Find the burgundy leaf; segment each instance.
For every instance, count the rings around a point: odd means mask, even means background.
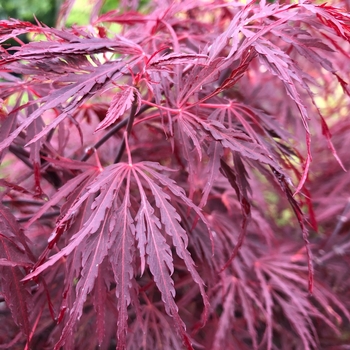
[[[88,25],[64,25],[70,13],[79,3],[67,0],[58,9],[58,28],[52,28],[37,20],[35,24],[14,19],[0,21],[0,180],[0,348],[43,349],[204,349],[250,350],[331,349],[348,346],[350,285],[349,270],[350,175],[343,170],[350,168],[349,71],[350,16],[348,0],[316,4],[312,2],[273,1],[227,2],[221,0],[203,1],[121,0],[118,8],[109,1],[97,0],[88,7]]]
[[[16,323],[29,341],[31,327],[29,317],[29,313],[31,306],[31,295],[29,286],[24,286],[21,280],[24,275],[23,271],[18,266],[27,266],[32,264],[26,253],[24,248],[18,239],[20,228],[10,211],[1,204],[0,207],[0,255],[2,262],[0,266],[1,291]]]
[[[162,227],[160,220],[154,215],[154,210],[147,199],[147,198],[137,174],[136,172],[135,177],[137,180],[141,197],[141,205],[139,211],[137,221],[138,219],[137,229],[143,228],[143,234],[147,233],[147,241],[146,250],[143,254],[147,253],[147,262],[150,268],[150,271],[154,277],[155,282],[159,290],[162,294],[162,299],[164,303],[166,312],[173,317],[175,326],[179,333],[183,336],[185,344],[190,342],[185,331],[185,326],[178,314],[178,308],[174,302],[175,292],[174,283],[171,277],[174,271],[172,255],[170,248],[160,230]]]
[[[236,154],[234,157],[234,169],[230,168],[221,158],[220,169],[225,177],[227,177],[228,181],[235,191],[241,206],[242,215],[241,232],[239,236],[236,244],[230,258],[225,264],[222,270],[226,269],[231,263],[237,254],[243,243],[245,237],[247,233],[247,227],[249,223],[251,215],[251,205],[250,200],[248,197],[249,184],[247,180],[247,174],[245,170],[244,166],[239,156]]]
[[[127,164],[119,164],[113,165],[103,171],[87,188],[87,191],[80,196],[72,205],[69,209],[58,221],[52,236],[53,237],[58,234],[61,227],[68,223],[70,219],[73,219],[80,207],[91,194],[101,191],[100,195],[98,195],[91,206],[92,213],[88,220],[84,224],[84,225],[71,239],[69,244],[58,253],[50,257],[50,259],[39,267],[34,271],[26,276],[24,280],[28,280],[38,275],[43,271],[54,264],[63,257],[68,255],[91,235],[101,230],[101,225],[104,227],[105,216],[110,210],[113,205],[113,201],[120,190],[122,185],[122,181],[129,170]],[[113,229],[112,225],[109,230]]]
[[[172,237],[174,246],[175,246],[177,255],[182,259],[183,259],[193,279],[198,284],[204,302],[205,308],[203,315],[203,321],[204,323],[207,317],[208,300],[204,288],[204,283],[195,268],[194,263],[188,250],[186,249],[188,244],[188,238],[184,229],[180,225],[181,219],[174,208],[169,202],[170,197],[154,182],[150,178],[146,176],[144,172],[139,170],[140,175],[146,180],[155,198],[156,205],[160,211],[161,221],[165,228],[166,233]],[[204,220],[202,213],[196,207],[185,195],[182,189],[176,185],[173,181],[157,172],[153,168],[160,170],[164,168],[157,164],[147,162],[143,162],[141,169],[149,173],[163,184],[167,186],[172,193],[184,201],[190,208],[194,209],[199,216]]]
[[[74,55],[91,54],[109,51],[115,51],[120,53],[135,54],[142,54],[142,49],[136,44],[122,37],[117,37],[112,40],[108,38],[80,38],[76,36],[71,36],[67,38],[67,34],[54,29],[40,28],[38,32],[47,32],[47,34],[53,34],[69,41],[65,43],[60,43],[53,41],[48,41],[32,42],[26,45],[21,46],[15,54],[1,62],[3,65],[5,62],[19,60],[36,60],[44,58],[55,57],[58,55],[69,55],[76,54]]]
[[[187,103],[188,99],[192,96],[195,91],[199,91],[205,84],[213,83],[211,82],[218,80],[220,72],[220,67],[223,63],[223,59],[219,58],[212,62],[208,63],[203,67],[196,66],[192,69],[179,93],[177,103],[180,108]]]
[[[250,138],[243,132],[239,131],[235,131],[228,129],[223,125],[219,122],[214,120],[210,121],[204,121],[197,119],[199,125],[210,134],[213,139],[220,142],[222,146],[240,154],[241,156],[253,159],[268,164],[274,164],[279,167],[270,155],[266,154],[266,151],[260,145],[255,142],[251,142]]]
[[[56,90],[54,90],[48,96],[36,101],[44,104],[36,110],[15,130],[11,133],[9,137],[0,143],[0,149],[4,149],[6,147],[26,128],[33,122],[40,117],[42,113],[52,108],[54,108],[64,103],[72,96],[77,95],[65,107],[63,111],[56,120],[44,128],[42,131],[35,135],[28,144],[32,144],[45,135],[67,117],[68,113],[72,113],[74,109],[81,105],[83,101],[87,99],[91,90],[99,88],[109,81],[112,76],[119,72],[119,65],[112,65],[106,64],[96,68],[91,74],[83,74],[77,79],[72,79],[73,77],[61,79],[60,82],[67,82],[71,81],[72,83]]]
[[[96,321],[97,325],[96,330],[96,334],[98,339],[98,343],[101,347],[106,334],[106,312],[107,306],[106,308],[107,298],[107,288],[103,273],[103,269],[107,268],[107,264],[103,263],[99,265],[99,271],[97,275],[94,290],[94,307],[96,311]]]
[[[117,284],[116,291],[118,313],[117,324],[117,337],[118,341],[117,350],[125,348],[126,338],[128,314],[127,309],[131,301],[130,289],[132,285],[131,281],[134,275],[132,263],[133,257],[133,248],[135,236],[135,227],[129,210],[130,204],[129,190],[130,186],[130,172],[128,172],[126,187],[126,193],[119,209],[115,211],[113,221],[108,225],[115,224],[115,236],[109,259],[111,263],[116,283]]]
[[[109,246],[108,241],[109,243],[109,224],[107,220],[102,223],[101,227],[84,242],[83,241],[85,253],[81,260],[82,267],[81,276],[76,287],[76,299],[70,312],[68,321],[66,322],[59,341],[55,346],[55,349],[60,349],[65,342],[67,338],[71,336],[74,324],[79,321],[82,314],[82,310],[88,294],[92,291],[99,271],[99,266],[107,254]]]
[[[192,63],[193,61],[193,65],[197,65],[202,64],[203,66],[206,62],[208,57],[207,55],[195,54],[171,54],[163,56],[160,58],[151,61],[151,67],[160,67],[168,65],[184,64],[188,65]]]
[[[286,196],[296,216],[302,231],[303,241],[304,239],[307,256],[308,260],[309,278],[309,291],[311,295],[313,288],[314,272],[312,260],[312,252],[310,248],[307,229],[305,225],[305,220],[304,215],[296,200],[295,200],[287,183],[285,176],[281,174],[273,168],[273,173],[280,186],[282,190]]]
[[[129,110],[132,104],[135,99],[137,100],[137,109],[136,113],[138,112],[140,104],[140,95],[137,90],[129,86],[120,92],[116,93],[107,112],[107,114],[103,121],[99,123],[99,124],[95,130],[95,132],[102,130],[108,127],[114,123],[128,110]]]
[[[85,189],[85,188],[94,177],[97,176],[100,171],[97,167],[89,166],[84,172],[83,172],[70,180],[55,193],[52,198],[45,203],[33,216],[25,225],[25,227],[29,227],[32,224],[45,213],[46,213],[48,209],[56,205],[63,199],[70,196],[73,200],[79,196],[73,194],[79,191],[79,192]],[[72,165],[68,164],[77,168],[81,165],[79,164],[74,164],[72,161]],[[59,164],[62,166],[62,162],[56,162]],[[50,161],[54,163],[54,160]],[[79,188],[82,186],[82,189]]]
[[[210,144],[208,149],[207,154],[209,158],[209,163],[206,169],[207,176],[204,188],[203,189],[203,193],[199,207],[203,207],[206,203],[209,195],[214,185],[219,173],[220,163],[220,159],[223,153],[222,145],[216,142]]]

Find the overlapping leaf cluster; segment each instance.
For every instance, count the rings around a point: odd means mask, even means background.
[[[346,269],[350,246],[344,232],[350,205],[346,205],[346,188],[349,182],[345,135],[348,129],[350,17],[339,2],[337,7],[325,4],[254,1],[246,5],[218,1],[149,1],[147,5],[125,4],[120,9],[97,16],[103,2],[95,1],[89,26],[57,29],[15,20],[0,21],[0,39],[3,44],[0,56],[0,149],[4,175],[1,181],[0,234],[1,293],[6,306],[0,315],[6,326],[0,333],[2,349],[16,346],[61,348],[176,349],[276,349],[313,349],[341,344],[350,320],[349,305],[340,299],[349,285]],[[24,45],[17,37],[22,34],[32,35],[33,42]],[[59,16],[63,20],[67,15],[72,1],[66,1]],[[8,39],[17,39],[19,46],[7,46]],[[327,122],[334,128],[333,140]],[[325,175],[333,178],[327,185]]]

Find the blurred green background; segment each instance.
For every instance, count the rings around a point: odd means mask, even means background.
[[[51,27],[54,27],[58,16],[60,7],[65,0],[0,0],[0,20],[3,19],[14,18],[35,23],[34,14],[39,21]],[[67,19],[66,26],[70,27],[74,24],[83,25],[88,24],[91,10],[93,6],[94,0],[75,0],[74,5]],[[101,14],[116,9],[120,7],[120,0],[105,0],[102,9]],[[140,9],[149,2],[149,0],[140,0]],[[280,2],[299,2],[296,0],[292,0],[286,1],[280,0]],[[321,3],[327,0],[315,0],[316,3]],[[278,0],[266,0],[270,3],[276,2]],[[241,0],[242,3],[246,3],[249,0]],[[327,1],[332,3],[337,1]]]
[[[14,18],[32,22],[35,22],[33,14],[38,18],[38,20],[43,22],[49,26],[54,26],[59,9],[62,1],[58,0],[0,0],[0,19]]]
[[[64,0],[0,0],[0,19],[14,18],[35,23],[34,15],[40,21],[51,27],[54,27],[58,16],[60,7]],[[68,27],[74,24],[83,25],[89,23],[90,12],[93,6],[94,1],[88,0],[75,0],[74,5],[67,20],[66,24]],[[119,7],[119,0],[105,0],[101,12],[104,13]]]

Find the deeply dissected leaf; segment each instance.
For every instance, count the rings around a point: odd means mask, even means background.
[[[304,240],[307,253],[308,260],[309,274],[309,292],[312,293],[313,287],[314,272],[313,268],[312,259],[312,252],[309,245],[308,233],[307,229],[305,225],[305,220],[304,215],[299,205],[295,199],[294,199],[285,177],[273,168],[274,177],[275,176],[282,190],[285,194],[296,216],[302,231],[303,240]]]
[[[186,249],[188,242],[186,234],[179,224],[180,218],[168,201],[169,198],[152,179],[145,175],[144,170],[160,183],[167,184],[172,193],[194,209],[200,217],[204,219],[199,210],[185,195],[182,189],[165,176],[155,171],[166,169],[155,163],[145,162],[131,166],[124,163],[114,165],[100,174],[88,187],[88,191],[80,196],[68,211],[62,215],[57,224],[54,236],[59,234],[58,229],[72,219],[74,214],[91,194],[99,192],[91,207],[91,215],[80,231],[73,235],[69,244],[58,253],[54,254],[48,261],[37,267],[35,271],[26,276],[25,280],[35,277],[57,262],[77,249],[83,249],[84,255],[81,261],[82,267],[81,276],[77,286],[77,296],[60,339],[56,345],[57,349],[64,344],[71,335],[75,323],[81,316],[83,306],[88,294],[92,291],[99,267],[109,250],[114,252],[110,260],[117,285],[116,292],[119,313],[117,334],[120,348],[124,347],[128,317],[127,308],[131,301],[130,296],[131,280],[135,274],[132,269],[133,255],[133,242],[136,236],[139,241],[139,247],[144,271],[145,261],[145,254],[147,254],[147,263],[158,287],[163,296],[163,301],[168,314],[173,317],[179,333],[183,336],[184,342],[190,348],[190,341],[185,331],[185,327],[178,314],[177,307],[174,300],[175,291],[171,277],[173,269],[170,247],[166,244],[165,239],[160,230],[162,225],[159,220],[154,214],[142,186],[140,175],[150,189],[160,210],[160,219],[165,228],[165,232],[172,236],[178,254],[184,261],[194,280],[199,286],[206,308],[208,304],[203,281],[195,269],[194,263]],[[141,195],[141,205],[136,218],[137,224],[135,229],[129,207],[130,203],[129,191],[132,171]],[[62,194],[44,206],[49,207],[63,196]],[[123,200],[119,197],[123,187],[124,179],[126,179]],[[203,323],[207,316],[207,308],[203,314]],[[114,200],[121,202],[119,207],[115,207]],[[69,190],[70,186],[66,186],[65,191]],[[90,176],[85,171],[84,176]],[[75,178],[72,183],[78,183]]]
[[[241,206],[242,216],[242,225],[241,223],[242,230],[238,238],[237,242],[229,260],[228,260],[223,268],[224,269],[231,264],[232,261],[237,254],[243,243],[243,241],[247,233],[247,227],[251,214],[251,205],[250,200],[248,196],[249,184],[247,180],[247,174],[245,170],[244,166],[239,156],[236,155],[234,158],[234,170],[229,167],[225,162],[221,160],[220,165],[221,165],[220,169],[231,185],[234,189]]]
[[[207,171],[208,177],[207,177],[205,185],[203,189],[203,195],[199,206],[202,207],[206,204],[209,195],[215,183],[215,181],[219,173],[220,163],[220,159],[223,153],[222,145],[216,142],[214,143],[210,143],[207,154],[209,158],[209,163],[207,167]]]
[[[115,95],[107,112],[106,118],[97,126],[95,132],[106,128],[112,124],[116,121],[124,114],[126,110],[130,109],[134,99],[136,99],[138,108],[136,113],[138,112],[140,103],[140,96],[138,92],[134,88],[130,87],[126,87],[125,89]]]
[[[91,92],[102,88],[107,83],[112,79],[121,75],[120,70],[122,65],[118,64],[105,64],[93,69],[91,67],[91,73],[76,75],[78,74],[72,74],[62,78],[57,79],[56,83],[64,84],[63,87],[54,90],[48,95],[36,101],[38,103],[42,103],[42,105],[37,109],[15,130],[11,133],[9,137],[0,143],[0,149],[7,147],[20,133],[22,131],[34,122],[44,112],[50,109],[58,107],[65,103],[73,96],[74,96],[64,107],[61,114],[50,124],[46,126],[43,130],[35,135],[28,144],[32,144],[45,135],[62,121],[79,106],[81,106],[84,101],[88,99]]]
[[[94,177],[99,173],[99,169],[95,167],[91,166],[86,167],[84,163],[83,165],[84,172],[78,175],[69,181],[55,193],[53,197],[42,206],[31,219],[27,222],[25,226],[28,227],[39,218],[42,214],[46,213],[49,208],[54,206],[60,202],[64,198],[72,196],[74,199],[79,196],[74,195],[78,190],[78,193],[83,190]],[[80,164],[76,164],[72,162],[72,164],[67,164],[75,169],[79,169]],[[51,162],[55,163],[62,166],[64,163],[51,160]]]
[[[0,266],[1,291],[16,323],[29,341],[31,328],[29,317],[31,302],[31,296],[30,289],[24,286],[21,280],[24,274],[19,266],[30,266],[32,262],[26,253],[25,249],[21,243],[20,234],[19,232],[20,228],[10,211],[1,204],[0,209],[0,255],[3,262]]]
[[[223,58],[219,58],[211,62],[207,63],[204,67],[195,67],[187,78],[179,94],[177,103],[180,107],[184,105],[191,96],[206,84],[212,83],[214,81],[218,80],[220,72],[220,68],[223,63]]]
[[[183,64],[190,64],[193,62],[194,65],[202,64],[204,65],[205,64],[207,59],[207,55],[195,54],[169,54],[155,60],[152,60],[151,65],[153,67],[160,67],[168,65]]]
[[[188,239],[185,230],[180,225],[181,218],[176,212],[174,208],[168,203],[169,196],[161,190],[157,184],[153,182],[142,172],[140,173],[147,182],[155,199],[156,204],[160,211],[160,219],[165,228],[166,233],[172,237],[173,243],[176,248],[177,255],[184,260],[187,268],[191,274],[194,280],[198,285],[204,302],[205,308],[203,315],[203,322],[205,322],[207,315],[207,309],[209,305],[207,297],[204,288],[204,282],[194,267],[194,263],[187,249]],[[204,220],[204,217],[196,207],[185,195],[182,189],[176,185],[173,181],[157,172],[153,169],[162,170],[161,166],[147,162],[142,163],[143,168],[162,184],[167,186],[172,193],[179,198],[191,208],[195,210],[198,215]],[[172,289],[168,283],[168,287],[171,292]],[[170,313],[173,316],[173,309]]]
[[[83,268],[81,272],[81,278],[77,284],[76,289],[76,300],[73,307],[70,311],[69,318],[65,325],[59,342],[54,347],[59,350],[64,343],[66,338],[72,332],[75,322],[79,321],[82,313],[83,305],[86,300],[87,296],[92,290],[95,284],[95,280],[99,271],[98,267],[102,262],[108,250],[108,236],[104,226],[108,226],[107,220],[95,235],[93,235],[87,240],[85,248],[86,249],[86,253],[82,259],[82,264]]]
[[[142,238],[139,240],[140,244],[141,259],[144,258],[145,252],[147,255],[147,262],[151,272],[159,289],[162,294],[162,299],[165,305],[165,309],[168,314],[173,317],[175,325],[179,332],[183,334],[186,343],[190,343],[185,332],[185,327],[178,314],[178,309],[174,301],[175,293],[174,283],[170,275],[174,273],[173,261],[171,251],[169,246],[166,242],[164,236],[160,233],[161,225],[160,220],[154,215],[154,211],[147,198],[137,174],[135,174],[138,184],[141,197],[141,205],[138,214],[137,221],[138,223],[136,228],[138,229],[140,235],[145,235],[147,232],[147,238],[142,243]],[[142,247],[147,241],[146,249]],[[145,269],[141,267],[141,272]]]
[[[222,146],[240,154],[241,156],[249,158],[263,162],[267,164],[276,164],[276,163],[266,152],[260,145],[250,139],[244,132],[231,130],[226,128],[220,122],[214,121],[204,121],[197,119],[198,124],[202,126],[211,136],[215,140],[221,143]]]
[[[122,37],[118,37],[113,40],[106,38],[95,38],[91,37],[81,38],[63,31],[61,31],[51,28],[38,27],[36,31],[47,34],[52,34],[62,39],[67,42],[46,41],[32,42],[26,45],[21,46],[15,54],[7,58],[1,63],[3,64],[9,61],[22,60],[24,59],[29,60],[36,60],[44,58],[55,57],[58,55],[71,54],[81,55],[82,54],[90,54],[107,51],[113,51],[115,50],[120,53],[142,54],[142,49],[137,44]]]
[[[95,1],[87,18],[89,25],[62,28],[75,1],[66,0],[59,13],[59,29],[17,20],[0,20],[0,157],[2,162],[0,170],[0,265],[1,273],[0,348],[92,348],[129,350],[144,349],[327,349],[348,344],[349,310],[349,286],[348,201],[349,175],[337,167],[349,168],[349,53],[350,27],[347,1],[333,0],[328,4],[263,1],[240,2],[206,1],[121,1],[117,11],[110,2]]]

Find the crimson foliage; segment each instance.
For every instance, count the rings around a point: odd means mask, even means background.
[[[153,1],[139,7],[137,1],[121,3],[120,9],[97,16],[104,1],[96,1],[89,26],[57,29],[12,19],[0,22],[1,49],[0,72],[1,123],[0,134],[1,167],[0,246],[1,317],[0,348],[24,349],[110,349],[333,349],[349,343],[349,265],[350,247],[347,221],[350,210],[349,193],[349,112],[350,18],[344,3],[324,4],[254,1],[246,5],[222,1]],[[66,1],[60,15],[61,24],[73,2]],[[16,37],[27,33],[33,40],[25,45]],[[6,40],[16,39],[20,46],[8,47]]]

